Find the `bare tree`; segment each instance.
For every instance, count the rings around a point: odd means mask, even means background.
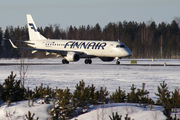
[[[25,59],[26,60],[24,56],[25,56],[26,50],[22,50],[21,52],[20,65],[19,71],[21,83],[21,85],[24,89],[25,79],[27,78],[27,74],[29,65],[25,63]]]

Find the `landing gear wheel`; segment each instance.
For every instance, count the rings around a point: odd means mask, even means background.
[[[86,63],[84,64],[88,64],[88,60],[86,58],[84,62]]]
[[[85,64],[91,64],[92,62],[92,60],[90,59],[85,59],[84,63],[85,61]]]
[[[118,66],[120,63],[120,61],[117,60],[116,63]]]
[[[68,63],[70,62],[65,59],[63,59],[62,62],[62,64],[70,64]]]
[[[90,60],[89,58],[89,64],[93,63],[92,62],[91,58]]]

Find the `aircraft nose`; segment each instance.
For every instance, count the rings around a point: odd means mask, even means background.
[[[125,56],[131,56],[132,54],[130,50],[130,49],[127,48],[124,53]]]

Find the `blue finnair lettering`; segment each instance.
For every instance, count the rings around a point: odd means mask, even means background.
[[[88,43],[82,42],[80,48],[81,50],[82,46],[85,50],[86,49],[89,43],[88,41]]]
[[[73,41],[70,41],[66,43],[64,47],[65,49],[68,45],[69,47],[71,43],[72,46]],[[69,45],[69,43],[70,43],[70,44]]]
[[[104,51],[104,48],[106,45],[105,41],[104,43],[101,43],[98,47],[98,49],[102,48]]]
[[[71,48],[86,49],[103,49],[104,51],[104,49],[107,44],[108,43],[102,42],[104,43],[98,42],[99,43],[93,42],[82,42],[78,43],[80,42],[70,41],[66,43],[64,47],[65,48]]]
[[[87,48],[88,50],[90,46],[91,47],[92,47],[93,50],[94,48],[94,47],[96,44],[97,43],[93,42],[89,44]]]
[[[38,31],[34,26],[34,24],[30,23],[28,24],[31,26],[31,30],[32,28],[35,32],[39,32]]]

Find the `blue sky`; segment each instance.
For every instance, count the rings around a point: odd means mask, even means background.
[[[102,28],[110,22],[115,22],[115,23],[119,21],[123,22],[124,20],[129,21],[135,21],[139,23],[142,22],[148,23],[148,21],[153,20],[158,24],[164,21],[164,22],[171,23],[174,17],[180,17],[180,0],[89,0],[49,0],[0,0],[0,26],[4,30],[8,26],[12,25],[13,27],[22,26],[26,25],[26,14],[31,14],[35,22],[38,27],[42,26],[43,27],[47,26],[50,24],[54,25],[55,24],[59,24],[62,29],[66,30],[70,25],[78,27],[82,25],[90,25],[95,26],[96,23],[99,23]]]

